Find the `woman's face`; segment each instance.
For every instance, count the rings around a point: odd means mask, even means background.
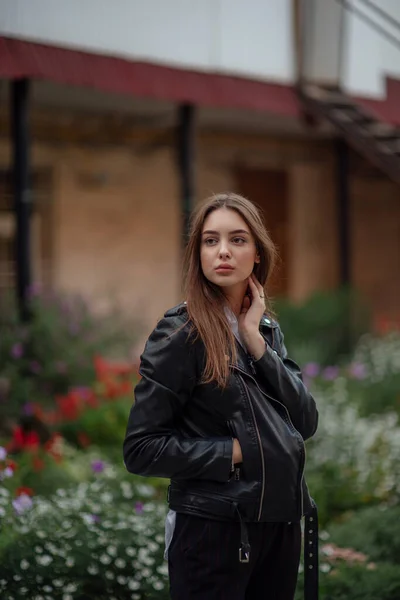
[[[254,264],[260,262],[254,238],[247,224],[235,210],[224,207],[213,211],[208,215],[203,224],[200,255],[202,271],[207,279],[222,288],[229,288],[245,281],[253,273]]]

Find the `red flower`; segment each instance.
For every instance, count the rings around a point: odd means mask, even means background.
[[[18,467],[16,463],[15,462],[11,460],[7,460],[6,463],[8,468],[12,469],[14,473],[16,471]]]
[[[34,431],[26,432],[20,427],[16,427],[13,434],[12,443],[12,448],[17,449],[34,450],[38,448],[40,444],[39,435]]]
[[[34,492],[31,488],[22,486],[22,487],[17,488],[16,493],[16,495],[17,497],[21,495],[21,494],[25,494],[29,496],[33,496]]]

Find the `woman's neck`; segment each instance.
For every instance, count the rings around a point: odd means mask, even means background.
[[[247,282],[243,282],[231,288],[224,288],[223,291],[225,297],[228,305],[237,318],[240,315],[243,303],[243,301],[247,288]]]

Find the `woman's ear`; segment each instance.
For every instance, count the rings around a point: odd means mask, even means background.
[[[255,259],[255,263],[258,264],[260,263],[260,257],[258,253],[257,252]]]

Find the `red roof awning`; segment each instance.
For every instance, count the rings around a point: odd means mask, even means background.
[[[59,83],[94,88],[107,92],[179,102],[193,103],[197,105],[255,110],[290,116],[298,116],[299,106],[294,89],[290,86],[213,73],[206,73],[152,64],[57,47],[9,38],[0,37],[0,78],[25,78],[48,80]]]

